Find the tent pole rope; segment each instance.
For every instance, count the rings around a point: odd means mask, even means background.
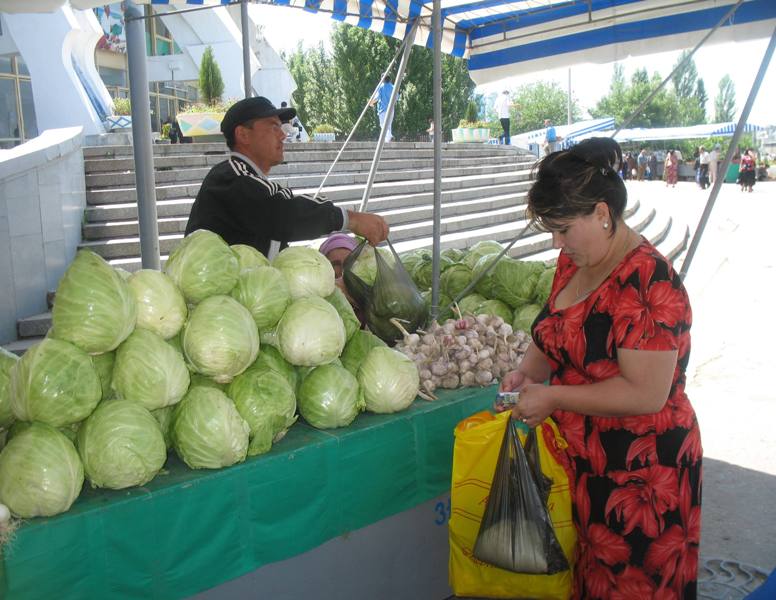
[[[316,191],[313,197],[314,200],[318,197],[327,180],[356,131],[366,113],[369,108],[369,103],[367,98],[364,108],[352,128],[346,140],[343,144]],[[389,73],[398,58],[406,46],[407,42],[406,37],[399,46],[392,60],[384,71],[375,87],[373,93],[369,98],[371,98],[377,90],[385,76]]]
[[[384,124],[391,123],[393,116],[396,102],[412,48],[417,30],[421,19],[416,19],[405,39],[406,43],[396,76],[396,81],[393,88],[386,113]],[[385,128],[383,127],[380,132],[380,136],[375,151],[367,181],[365,186],[359,211],[363,213],[366,209],[373,184],[376,176],[376,172],[385,142]]]
[[[619,126],[616,129],[610,137],[614,139],[619,132],[626,127],[640,114],[642,110],[667,83],[674,75],[678,71],[686,65],[695,53],[716,31],[721,26],[731,18],[743,1],[739,0],[723,17],[700,41],[684,59],[671,72],[642,102],[624,122]]]
[[[776,28],[774,28],[769,44],[765,52],[759,69],[739,119],[734,133],[725,156],[721,169],[722,173],[726,173],[740,137],[743,132],[751,110],[767,70],[776,45]],[[696,251],[724,179],[717,176],[702,215],[692,239],[680,272],[680,276],[684,281]]]

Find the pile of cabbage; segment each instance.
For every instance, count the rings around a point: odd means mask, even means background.
[[[333,269],[327,259],[315,250],[302,247],[285,248],[272,263],[248,246],[229,246],[215,234],[202,229],[185,238],[170,256],[163,271],[141,270],[132,274],[116,269],[92,252],[80,251],[60,281],[52,313],[52,328],[47,337],[19,358],[0,349],[0,441],[0,501],[17,517],[51,516],[69,510],[87,479],[92,487],[119,489],[145,485],[161,472],[171,449],[192,469],[227,467],[270,450],[300,417],[312,426],[323,429],[348,426],[362,410],[386,414],[406,409],[419,393],[419,373],[411,360],[362,329],[345,295],[336,287]]]
[[[468,294],[457,302],[462,315],[488,315],[497,316],[510,325],[514,331],[522,331],[530,334],[531,325],[548,299],[555,271],[555,267],[540,261],[526,261],[503,256],[487,273]],[[459,316],[452,310],[445,310],[475,278],[488,268],[504,247],[496,241],[480,241],[467,250],[449,249],[442,251],[440,259],[440,295],[439,306],[442,311],[437,318],[440,323]],[[432,255],[428,249],[421,249],[403,253],[400,257],[403,264],[419,288],[430,305],[431,301]]]

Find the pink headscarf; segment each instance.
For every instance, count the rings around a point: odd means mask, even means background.
[[[319,249],[319,252],[326,256],[333,249],[344,248],[353,251],[357,246],[356,240],[352,237],[343,233],[335,233],[328,237],[321,245]]]

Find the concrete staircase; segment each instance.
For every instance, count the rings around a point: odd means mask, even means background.
[[[476,144],[444,144],[442,158],[442,248],[466,248],[481,240],[511,241],[525,225],[525,201],[535,157],[511,147]],[[112,264],[132,271],[141,268],[134,166],[131,146],[84,147],[87,204],[81,247],[94,251]],[[391,226],[391,240],[398,251],[432,246],[433,170],[433,146],[429,143],[396,142],[385,146],[367,209],[382,215]],[[202,180],[212,166],[225,159],[228,150],[223,143],[154,145],[154,159],[160,247],[163,262],[182,238],[190,209]],[[340,143],[287,144],[284,164],[273,168],[270,178],[301,193],[315,193],[340,148]],[[337,205],[352,209],[359,208],[374,149],[374,143],[360,142],[348,146],[322,192]],[[626,221],[659,247],[671,259],[684,250],[688,233],[686,226],[678,227],[668,215],[660,215],[643,201],[634,198],[626,209]],[[523,237],[510,251],[512,257],[551,260],[557,256],[548,234],[534,232]],[[6,347],[20,353],[50,328],[50,312],[20,320],[17,327],[20,340]]]

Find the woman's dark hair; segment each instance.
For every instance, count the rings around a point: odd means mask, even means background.
[[[528,193],[527,216],[536,220],[540,227],[551,230],[565,221],[581,216],[592,214],[598,202],[604,202],[608,205],[612,223],[612,235],[627,205],[627,190],[617,171],[622,161],[621,147],[611,138],[590,138],[566,150],[551,153],[539,162],[534,169],[534,183]]]

